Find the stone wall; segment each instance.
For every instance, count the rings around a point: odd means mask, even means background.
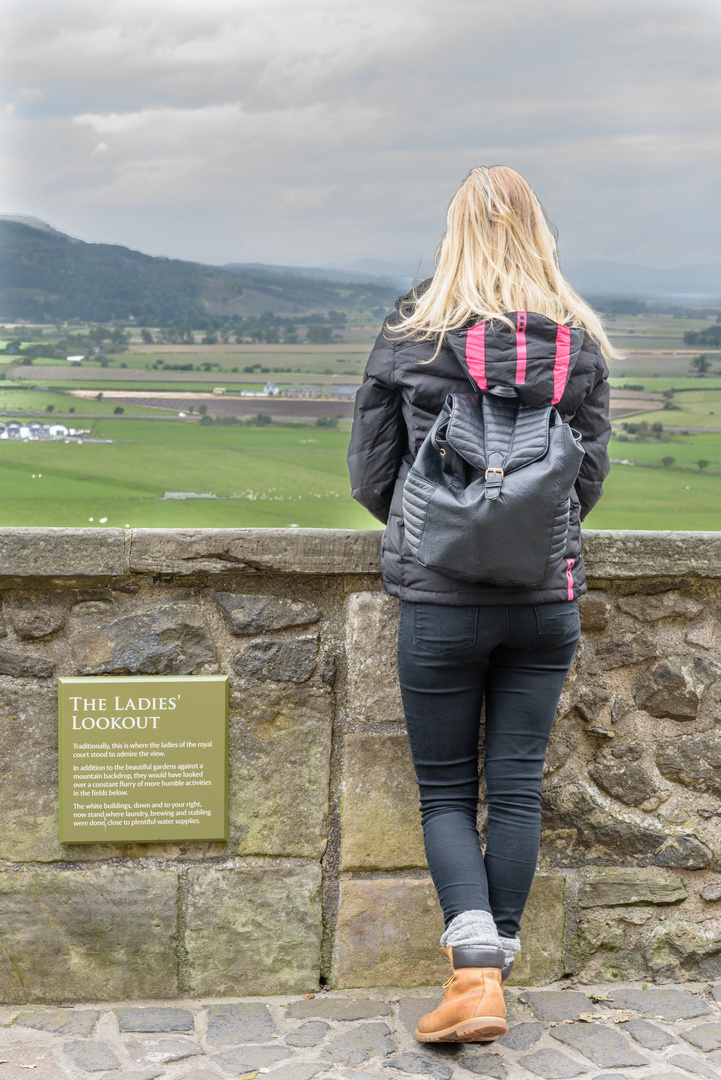
[[[424,862],[417,796],[395,677],[396,602],[385,595],[377,572],[380,533],[313,530],[209,530],[205,531],[0,529],[0,721],[3,737],[0,776],[0,1000],[7,1003],[314,991],[322,981],[341,987],[432,984],[445,977],[447,961],[437,945],[443,922]],[[570,972],[587,981],[606,979],[686,980],[721,977],[721,637],[721,534],[588,532],[584,537],[592,589],[582,603],[584,635],[562,699],[548,757],[541,861],[524,920],[523,951],[515,981],[543,984]],[[229,837],[228,843],[61,845],[57,842],[57,676],[85,674],[217,674],[231,675]]]

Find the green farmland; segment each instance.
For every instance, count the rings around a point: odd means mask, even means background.
[[[0,442],[0,519],[4,525],[56,526],[207,527],[373,527],[374,519],[350,499],[345,457],[349,432],[296,425],[263,429],[204,426],[196,423],[109,420],[96,422],[94,436],[122,440],[111,443]],[[215,499],[163,499],[165,491],[216,495]]]
[[[267,426],[222,423],[223,401],[233,402],[239,389],[259,389],[268,378],[280,386],[358,384],[374,335],[370,328],[348,328],[334,345],[203,345],[196,333],[196,345],[142,344],[137,336],[104,366],[91,359],[79,367],[41,358],[28,363],[6,356],[0,372],[0,421],[14,415],[49,420],[72,415],[92,430],[92,440],[81,443],[0,441],[0,514],[3,525],[48,526],[212,527],[305,527],[380,528],[380,524],[351,500],[345,460],[350,424],[331,429],[314,425],[311,419],[292,423],[278,416]],[[659,393],[657,400],[625,399],[648,411],[632,416],[618,412],[609,453],[615,460],[603,500],[584,522],[588,528],[721,530],[721,352],[707,349],[708,371],[700,376],[690,365],[701,350],[684,345],[683,332],[708,328],[715,320],[708,312],[681,318],[652,313],[609,320],[611,336],[627,355],[610,363],[612,387]],[[190,395],[175,409],[151,407],[132,397],[161,390]],[[96,393],[128,391],[123,416],[114,416],[117,398],[96,398]],[[164,499],[165,492],[183,492],[215,498]],[[206,404],[215,422],[198,423],[197,410]],[[226,386],[228,394],[212,402],[207,394],[216,386]],[[248,409],[272,413],[272,404],[263,400]],[[178,408],[197,414],[181,421]],[[78,398],[72,391],[91,391],[90,397]],[[328,416],[336,415],[332,400],[327,400]],[[176,370],[190,363],[193,371]]]
[[[93,436],[116,440],[110,443],[0,442],[0,514],[3,525],[131,527],[282,527],[377,528],[381,525],[350,498],[345,459],[349,429],[328,430],[310,426],[272,424],[265,428],[201,425],[194,421],[95,420]],[[586,518],[585,527],[597,528],[721,530],[721,434],[708,434],[661,443],[611,442],[611,456],[634,461],[634,465],[614,465],[601,504]],[[215,499],[165,499],[166,491],[216,495]],[[674,456],[675,463],[671,468],[661,465],[663,456]],[[710,461],[702,474],[695,463],[700,459]]]

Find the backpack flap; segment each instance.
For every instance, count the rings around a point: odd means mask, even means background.
[[[544,457],[548,451],[550,425],[558,416],[554,407],[536,408],[522,405],[515,397],[497,396],[489,393],[478,395],[449,395],[444,408],[444,421],[436,432],[434,444],[439,447],[439,436],[444,447],[449,446],[477,471],[485,474],[485,499],[496,500],[502,487],[504,476]]]

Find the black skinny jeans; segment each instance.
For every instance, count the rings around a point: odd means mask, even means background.
[[[446,924],[463,911],[481,909],[491,912],[502,937],[515,937],[535,872],[540,834],[542,774],[547,744],[555,717],[558,700],[580,636],[578,604],[576,600],[538,605],[478,606],[459,607],[402,602],[398,650],[400,684],[412,756],[419,785],[426,856]],[[484,694],[486,711],[484,768],[489,821],[486,849],[483,855],[476,826],[479,782],[479,722]]]

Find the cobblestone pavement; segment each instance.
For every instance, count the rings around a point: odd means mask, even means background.
[[[507,990],[509,1032],[489,1044],[422,1046],[412,1037],[418,1017],[439,1001],[439,990],[374,989],[369,991],[331,991],[308,996],[41,1007],[0,1007],[0,1080],[101,1080],[106,1077],[122,1080],[237,1080],[241,1077],[279,1080],[406,1080],[413,1077],[465,1080],[475,1076],[512,1080],[587,1078],[591,1080],[667,1080],[674,1078],[721,1078],[721,985],[686,984],[682,987],[610,986]]]

